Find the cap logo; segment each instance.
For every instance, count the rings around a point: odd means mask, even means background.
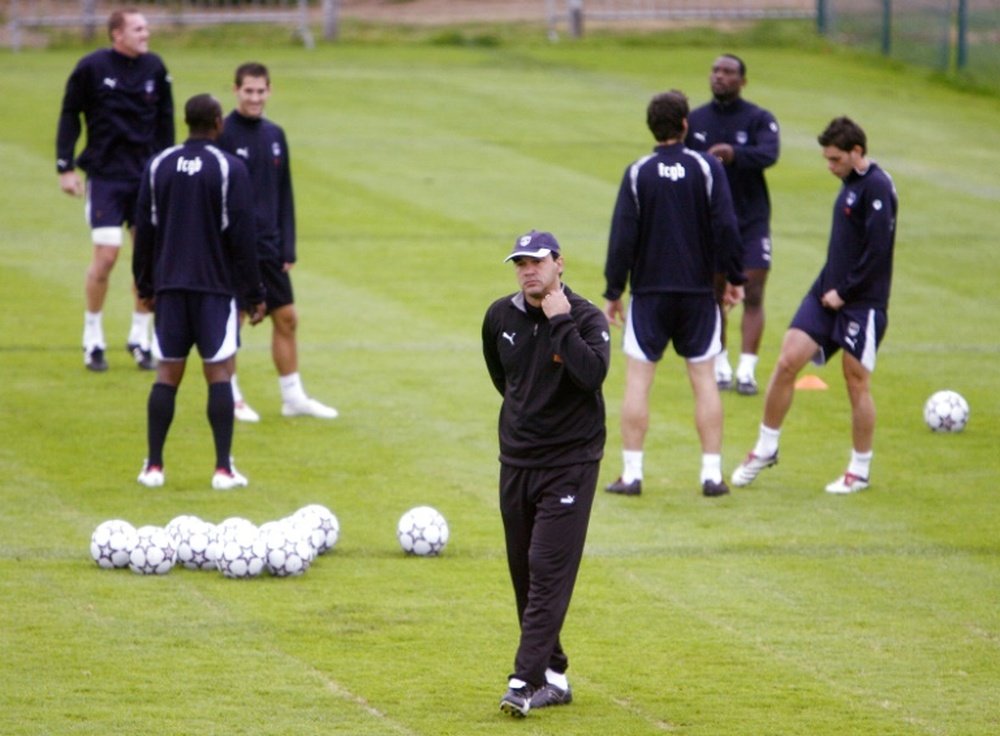
[[[524,235],[519,240],[519,247],[525,247],[531,243],[532,237],[529,235]]]

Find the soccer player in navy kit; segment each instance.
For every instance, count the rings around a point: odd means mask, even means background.
[[[238,107],[225,118],[223,132],[218,141],[219,147],[241,158],[249,170],[253,190],[259,264],[267,293],[267,307],[272,323],[272,359],[277,370],[284,417],[304,415],[328,419],[337,418],[337,410],[309,397],[305,392],[299,373],[296,334],[298,319],[295,307],[290,272],[296,261],[296,238],[294,204],[290,170],[289,148],[283,129],[264,117],[264,110],[271,91],[269,73],[264,65],[252,61],[236,68],[234,89]],[[236,418],[242,421],[257,422],[260,416],[245,402],[234,372],[232,383]]]
[[[518,239],[506,261],[513,261],[520,291],[491,303],[482,326],[483,353],[490,378],[503,399],[498,423],[500,451],[499,503],[504,526],[508,564],[516,601],[521,636],[507,690],[500,702],[501,710],[514,716],[526,716],[530,709],[567,704],[573,699],[566,675],[568,660],[560,641],[560,633],[570,601],[582,555],[606,434],[602,387],[610,362],[610,339],[607,322],[599,309],[561,283],[564,261],[559,244],[551,233],[532,230]]]
[[[643,475],[643,446],[649,423],[649,399],[656,368],[669,342],[685,361],[695,400],[695,421],[702,447],[701,488],[705,496],[719,496],[730,492],[721,474],[722,404],[714,373],[714,358],[720,350],[721,315],[715,296],[715,273],[722,272],[727,280],[724,295],[725,304],[736,304],[743,298],[743,276],[739,232],[726,177],[719,160],[684,147],[689,109],[686,96],[676,90],[654,96],[647,108],[647,124],[657,143],[653,151],[625,169],[613,214],[605,270],[605,313],[612,324],[620,325],[625,314],[622,297],[627,284],[631,294],[625,326],[626,384],[621,416],[624,473],[605,490],[622,495],[640,495]]]
[[[692,149],[709,152],[723,163],[731,190],[742,239],[744,268],[747,278],[741,324],[741,351],[736,373],[736,391],[742,395],[756,395],[758,390],[755,372],[765,319],[763,300],[772,254],[770,231],[771,208],[764,170],[776,163],[779,155],[779,130],[777,121],[771,113],[743,99],[740,94],[746,83],[746,66],[739,57],[725,53],[714,61],[710,76],[713,101],[690,112],[686,144]],[[716,379],[720,388],[727,389],[733,386],[733,374],[726,347],[726,310],[722,309],[722,351],[715,360]],[[717,292],[722,293],[721,275],[717,280]]]
[[[92,232],[93,256],[85,278],[86,306],[83,336],[84,366],[93,371],[107,371],[106,346],[103,328],[103,310],[109,279],[122,245],[122,226],[125,222],[134,228],[134,209],[140,176],[148,157],[174,143],[173,103],[170,77],[160,57],[148,51],[149,29],[144,16],[132,7],[111,12],[108,27],[112,48],[95,51],[80,60],[67,81],[58,126],[56,145],[57,165],[61,190],[76,197],[86,193],[86,213]],[[140,369],[154,368],[150,348],[150,313],[136,296],[131,328],[125,345]],[[87,146],[75,161],[74,149],[81,132],[81,113],[87,128]],[[88,174],[85,188],[76,170],[77,166]]]
[[[886,332],[898,204],[893,182],[889,175],[867,156],[866,132],[847,116],[834,119],[817,138],[831,173],[843,181],[835,203],[826,263],[802,302],[785,335],[778,360],[769,383],[757,444],[731,477],[735,486],[748,486],[762,470],[777,464],[780,428],[792,404],[796,375],[811,360],[821,365],[842,349],[842,368],[851,405],[853,449],[846,473],[826,486],[826,492],[844,494],[857,492],[869,487],[875,419],[875,408],[870,389],[870,379],[875,367],[877,349]]]
[[[146,166],[138,196],[133,272],[139,296],[156,313],[153,349],[158,360],[157,375],[148,398],[148,455],[137,481],[150,488],[164,484],[163,448],[174,414],[176,394],[184,374],[188,355],[193,345],[198,347],[208,388],[207,414],[212,430],[216,455],[212,487],[220,491],[248,485],[248,480],[232,465],[231,448],[234,422],[232,389],[229,383],[239,342],[238,301],[248,306],[252,325],[263,319],[265,303],[255,248],[252,193],[246,168],[239,159],[218,149],[213,142],[222,130],[222,109],[216,99],[204,93],[188,100],[184,109],[190,137],[181,145],[162,150]]]

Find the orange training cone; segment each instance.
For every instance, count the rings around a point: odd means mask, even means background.
[[[795,388],[801,390],[825,390],[829,387],[821,378],[815,375],[804,375],[796,381]]]

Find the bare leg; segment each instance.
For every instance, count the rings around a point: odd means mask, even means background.
[[[286,376],[298,372],[297,347],[296,333],[297,327],[297,313],[293,304],[288,304],[273,310],[271,314],[273,328],[272,335],[272,357],[279,376]]]
[[[687,361],[687,372],[694,396],[695,408],[695,423],[699,436],[703,453],[721,454],[723,423],[723,409],[720,394],[715,380],[714,365],[712,360],[695,362]]]
[[[745,292],[741,325],[742,339],[741,349],[743,353],[758,355],[765,323],[765,316],[763,302],[766,283],[769,271],[762,269],[751,269],[747,271],[748,280],[744,287]]]
[[[872,451],[876,414],[874,402],[870,392],[870,372],[852,355],[845,352],[843,356],[843,370],[852,411],[852,435],[853,449],[860,453],[866,453]]]
[[[642,450],[645,436],[649,426],[649,399],[656,368],[656,363],[641,361],[631,357],[626,357],[626,380],[625,391],[621,414],[621,430],[624,449],[628,451]]]
[[[780,356],[771,376],[766,395],[763,424],[772,429],[779,429],[792,404],[795,388],[795,382],[798,374],[815,354],[819,345],[806,333],[796,328],[790,328],[786,333],[782,344]]]

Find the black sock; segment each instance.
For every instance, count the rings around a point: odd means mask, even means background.
[[[230,383],[226,381],[209,384],[208,391],[207,416],[212,429],[216,453],[216,469],[231,470],[230,459],[234,425],[234,402]]]
[[[147,405],[147,415],[148,465],[163,467],[163,451],[166,439],[174,416],[177,387],[162,383],[154,383],[150,392]]]

